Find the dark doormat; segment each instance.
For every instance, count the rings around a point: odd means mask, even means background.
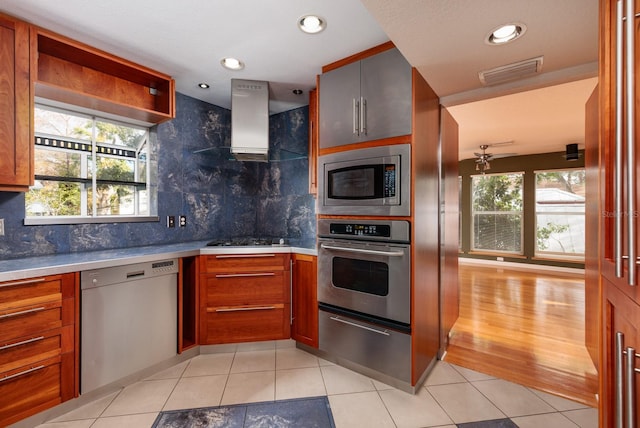
[[[295,427],[314,428],[335,428],[335,426],[327,397],[306,398],[214,407],[179,410],[161,412],[156,419],[152,428],[194,428],[198,427],[215,428],[221,427],[230,428],[260,428],[264,427],[275,428]]]

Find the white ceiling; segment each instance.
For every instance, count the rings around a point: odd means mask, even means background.
[[[105,2],[78,0],[1,0],[0,10],[10,14],[173,76],[179,92],[226,108],[230,107],[230,78],[266,80],[271,84],[271,112],[284,111],[307,103],[307,91],[313,87],[322,66],[391,39],[431,85],[460,124],[460,159],[467,158],[480,144],[513,140],[514,144],[499,150],[525,154],[531,151],[562,151],[567,143],[582,142],[584,131],[584,104],[595,83],[597,72],[597,38],[598,0],[287,0],[112,0]],[[481,86],[477,73],[483,70],[535,57],[544,54],[543,71],[537,77],[488,88]],[[485,45],[482,38],[497,25],[515,21],[526,24],[528,30],[523,37],[508,45],[496,47]],[[318,35],[306,35],[295,26],[298,19],[306,13],[316,13],[327,19],[327,29]],[[247,64],[241,72],[226,71],[218,63],[223,56],[235,56]],[[197,89],[199,81],[213,85],[209,90]],[[292,89],[303,89],[304,95],[295,96]],[[531,90],[556,85],[555,89]],[[587,82],[565,83],[588,78]]]

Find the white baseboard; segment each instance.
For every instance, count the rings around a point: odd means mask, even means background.
[[[489,267],[502,268],[516,270],[525,270],[529,271],[533,270],[538,271],[545,271],[555,273],[563,273],[575,275],[584,275],[585,270],[581,268],[577,268],[563,267],[539,264],[526,263],[522,263],[503,261],[460,257],[458,258],[459,264],[472,265],[481,265]]]

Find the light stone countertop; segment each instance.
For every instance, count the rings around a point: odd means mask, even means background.
[[[219,247],[206,247],[207,241],[196,241],[194,242],[138,247],[77,253],[72,253],[5,260],[0,260],[0,281],[11,281],[51,275],[95,269],[174,258],[213,254],[249,254],[272,253],[292,253],[312,255],[317,255],[316,249],[285,246],[249,246],[235,247],[231,246]]]

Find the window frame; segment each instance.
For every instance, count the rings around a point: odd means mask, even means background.
[[[152,163],[157,167],[157,163],[152,161],[152,148],[151,129],[153,125],[94,111],[67,105],[55,105],[47,103],[46,100],[36,100],[34,107],[46,110],[75,116],[93,121],[95,127],[95,122],[101,122],[143,130],[146,132],[146,156],[145,187],[147,194],[148,213],[142,214],[104,215],[38,216],[27,216],[25,207],[24,225],[60,225],[114,223],[159,222],[159,217],[157,213],[157,183],[153,182],[158,173],[153,174]],[[94,164],[94,170],[89,178],[72,178],[68,182],[81,182],[91,186],[91,193],[96,194],[95,190],[102,181],[106,183],[114,180],[99,180],[96,168],[98,156],[109,155],[98,151],[101,144],[93,134],[90,139],[81,142],[91,146],[91,151],[87,152]],[[34,132],[34,139],[31,143],[37,148],[36,142],[38,138],[52,138],[63,141],[74,140],[74,137],[48,135],[44,133]],[[114,183],[118,185],[140,186],[141,182],[130,182]],[[134,194],[136,212],[139,208],[137,199],[140,195]],[[60,182],[64,182],[63,177],[58,177]],[[92,206],[96,209],[94,199]],[[134,180],[136,178],[134,168]]]
[[[525,199],[524,190],[525,171],[513,171],[511,172],[506,172],[487,174],[476,174],[470,175],[470,225],[470,236],[469,251],[473,254],[494,254],[519,257],[524,255],[525,246],[524,237],[524,227],[525,229],[524,218],[525,210],[524,203]],[[474,207],[474,177],[499,176],[504,176],[506,175],[520,175],[521,179],[521,191],[522,207],[520,211],[476,211]],[[491,249],[475,248],[475,218],[477,213],[508,215],[519,215],[520,219],[520,247],[519,251],[514,251]]]
[[[573,168],[558,168],[533,171],[534,175],[534,252],[533,257],[536,259],[541,259],[585,263],[585,253],[572,253],[538,250],[538,243],[537,235],[538,231],[538,185],[538,174],[563,171],[582,171],[586,176],[586,171],[585,167],[577,167]],[[555,212],[552,214],[544,213],[548,215],[558,215],[567,214],[576,215],[576,212]],[[585,211],[582,216],[586,215],[586,206],[582,205],[585,207]]]

